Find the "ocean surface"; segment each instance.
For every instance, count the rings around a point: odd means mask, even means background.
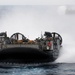
[[[44,64],[38,63],[40,64],[23,64],[11,66],[7,65],[9,66],[5,66],[3,65],[1,66],[0,64],[0,75],[75,75],[75,64],[73,63],[42,63]]]

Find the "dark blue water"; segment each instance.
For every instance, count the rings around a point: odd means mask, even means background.
[[[46,63],[44,64],[36,64],[26,65],[22,65],[18,66],[20,65],[16,66],[8,66],[2,67],[1,65],[0,70],[0,75],[75,75],[75,64],[69,63],[64,64],[66,63],[62,64],[64,63],[57,64],[59,63]]]

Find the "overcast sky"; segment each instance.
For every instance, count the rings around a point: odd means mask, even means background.
[[[55,31],[62,35],[70,35],[74,36],[75,26],[75,6],[73,5],[62,5],[64,6],[60,5],[20,5],[16,6],[16,5],[11,6],[11,5],[6,6],[2,5],[4,6],[0,6],[0,25],[1,25],[0,29],[1,27],[0,31],[7,31],[8,35],[9,36],[10,36],[15,32],[21,32],[26,36],[32,38],[30,39],[34,39],[36,37],[40,36],[42,30],[43,34],[46,31],[51,31],[49,32]],[[72,39],[74,38],[73,36]]]
[[[74,5],[75,4],[75,0],[1,0],[0,3],[1,5],[5,5],[3,4],[8,5],[12,5],[10,4],[15,5]]]
[[[62,53],[57,61],[68,62],[66,61],[70,62],[71,61],[75,62],[75,61],[71,59],[74,59],[75,55],[75,0],[4,0],[0,1],[0,32],[7,31],[8,36],[10,37],[13,33],[17,32],[21,32],[22,33],[27,37],[31,39],[35,39],[37,37],[41,35],[41,30],[43,34],[45,31],[54,32],[54,31],[58,33],[62,36],[63,40],[63,45],[62,43],[64,50],[63,48]]]

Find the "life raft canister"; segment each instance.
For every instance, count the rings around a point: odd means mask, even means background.
[[[50,42],[48,42],[47,46],[51,47],[52,45],[52,43]]]

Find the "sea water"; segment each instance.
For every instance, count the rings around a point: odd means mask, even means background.
[[[22,65],[18,66],[20,65],[16,66],[9,66],[3,67],[5,66],[0,66],[0,75],[75,75],[75,64],[73,63],[46,63],[44,64],[33,64],[29,65],[27,64],[20,66]]]

